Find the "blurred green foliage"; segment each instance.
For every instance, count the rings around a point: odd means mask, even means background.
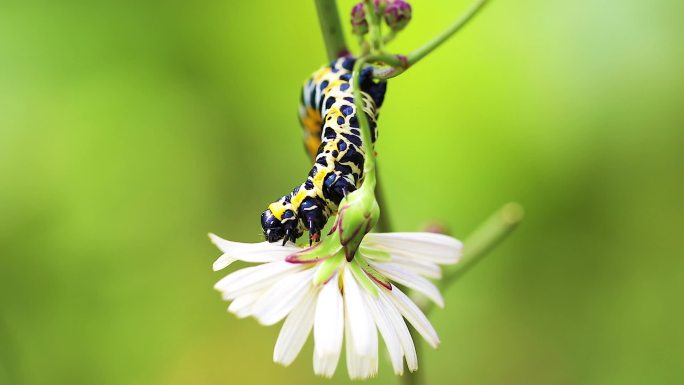
[[[296,117],[299,87],[305,78],[326,60],[312,2],[4,0],[0,12],[0,384],[347,384],[343,362],[332,382],[312,376],[310,342],[290,369],[271,363],[271,352],[279,329],[232,317],[211,285],[223,275],[209,270],[218,253],[204,235],[210,231],[238,241],[260,240],[258,218],[265,205],[299,183],[309,170]],[[684,380],[683,291],[684,170],[684,3],[676,0],[495,1],[454,39],[391,83],[380,121],[379,161],[389,212],[397,230],[415,230],[432,219],[443,220],[461,239],[503,202],[516,199],[526,207],[526,221],[508,241],[446,293],[447,308],[432,316],[443,343],[438,351],[426,350],[421,362],[429,383],[518,384],[681,384]],[[415,1],[414,20],[391,48],[406,53],[440,31],[467,6],[466,0]],[[377,384],[395,384],[388,362],[382,362]],[[345,17],[354,2],[343,0],[340,11]]]

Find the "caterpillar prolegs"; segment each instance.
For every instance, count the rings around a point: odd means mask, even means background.
[[[288,240],[296,241],[305,231],[309,231],[310,243],[320,240],[320,232],[327,222],[330,215],[336,211],[340,202],[345,195],[357,189],[363,181],[363,171],[365,156],[363,141],[352,90],[357,86],[352,80],[352,71],[355,61],[353,57],[342,57],[319,69],[304,83],[301,94],[299,110],[299,118],[304,131],[304,146],[315,162],[305,182],[294,188],[292,192],[271,203],[261,216],[261,222],[265,237],[270,243],[282,240],[284,245]],[[377,136],[376,122],[379,108],[382,104],[386,89],[386,81],[374,82],[369,67],[361,72],[359,80],[364,112],[367,116],[370,124],[373,144]]]

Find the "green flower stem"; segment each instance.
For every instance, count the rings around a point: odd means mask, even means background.
[[[381,24],[379,16],[375,11],[373,0],[364,0],[364,7],[366,15],[366,20],[368,21],[371,46],[371,52],[379,52],[382,48],[382,37],[380,27],[381,29],[380,23]]]
[[[417,49],[408,55],[409,64],[413,65],[442,44],[471,20],[483,7],[487,2],[487,0],[477,0],[460,18],[456,20],[440,34],[421,47]]]
[[[376,179],[375,176],[375,153],[372,144],[372,137],[369,122],[364,110],[363,100],[360,87],[360,73],[366,63],[366,58],[359,58],[356,62],[354,66],[352,75],[353,93],[357,118],[361,129],[363,150],[365,154],[364,171],[364,186],[369,182],[373,185],[368,187],[375,188]]]
[[[522,207],[516,203],[508,203],[493,214],[474,231],[464,242],[464,253],[461,262],[446,270],[438,285],[441,290],[446,289],[458,278],[468,271],[511,233],[521,221],[524,215]],[[406,370],[404,375],[400,379],[401,385],[421,385],[425,383],[423,372],[420,368],[417,372],[411,373]],[[418,357],[422,357],[422,345],[418,333],[409,324],[409,330],[415,342],[415,346]],[[426,301],[421,301],[422,297],[414,299],[427,316],[434,307],[434,303]],[[419,365],[425,365],[419,361]]]
[[[440,289],[445,289],[474,266],[496,246],[508,236],[517,226],[522,220],[524,216],[524,212],[522,206],[516,203],[508,203],[503,206],[493,214],[472,233],[464,240],[464,249],[462,260],[457,264],[445,269],[443,277],[439,283]]]
[[[348,53],[348,50],[340,20],[336,0],[315,0],[320,25],[329,61],[331,61]]]
[[[405,71],[409,67],[414,65],[445,42],[465,25],[487,4],[488,0],[476,0],[466,12],[441,33],[419,48],[407,55],[405,62],[398,62],[396,54],[392,60],[393,55],[381,55],[375,58],[379,60],[369,60],[369,62],[379,61],[394,68],[390,70],[381,68],[374,72],[373,76],[377,79],[388,79],[397,76]]]
[[[375,230],[378,232],[392,232],[391,220],[385,203],[384,194],[384,190],[383,190],[379,172],[377,168],[377,159],[376,161],[376,190],[375,192],[376,200],[380,209],[381,216],[380,214],[377,224],[375,226]]]

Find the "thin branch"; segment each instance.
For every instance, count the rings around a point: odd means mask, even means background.
[[[380,19],[378,14],[375,10],[375,5],[373,4],[373,0],[364,0],[364,7],[366,15],[366,19],[369,25],[369,31],[371,48],[371,52],[378,52],[382,47],[382,39],[380,27]]]
[[[349,53],[341,24],[338,10],[336,0],[315,0],[316,7],[326,50],[329,60],[333,60]]]
[[[521,221],[524,215],[522,207],[516,203],[508,203],[495,212],[472,233],[464,242],[464,252],[461,262],[449,269],[445,270],[443,277],[437,284],[442,291],[452,284],[458,278],[468,271],[511,233]],[[424,384],[424,376],[420,371],[412,373],[406,372],[399,382],[404,385],[419,385]],[[434,304],[423,297],[412,297],[427,316],[434,307]],[[421,357],[420,351],[422,346],[419,342],[420,338],[416,335],[414,330],[409,328],[416,342],[415,347],[419,357]]]
[[[417,49],[408,55],[408,60],[411,66],[415,64],[424,57],[442,44],[469,22],[487,2],[487,0],[477,0],[460,18],[453,22],[450,26],[437,36],[421,47]]]
[[[379,79],[388,79],[397,76],[402,73],[408,68],[416,64],[423,58],[441,45],[470,21],[488,2],[488,0],[476,0],[466,12],[456,20],[441,33],[425,44],[404,57],[397,55],[380,55],[368,60],[369,63],[376,62],[381,62],[391,67],[382,67],[374,69],[373,74],[374,78]]]
[[[374,184],[375,182],[375,155],[372,143],[372,138],[370,125],[367,117],[364,111],[363,99],[360,86],[360,73],[366,63],[365,58],[360,58],[355,62],[352,74],[353,94],[355,104],[356,114],[361,130],[362,142],[362,148],[365,152],[364,173],[364,177],[367,181],[371,177]]]
[[[380,216],[376,225],[375,228],[378,232],[392,232],[391,222],[386,203],[379,172],[377,165],[377,159],[376,162],[376,189],[375,193],[376,197],[380,210]]]
[[[452,266],[444,271],[443,277],[439,283],[440,289],[445,289],[474,266],[513,231],[522,220],[524,216],[524,212],[522,206],[516,203],[508,203],[493,214],[472,233],[468,236],[464,242],[464,252],[461,261],[457,264]]]

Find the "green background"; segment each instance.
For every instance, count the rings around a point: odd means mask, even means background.
[[[211,287],[223,274],[211,272],[211,263],[219,254],[205,236],[209,230],[239,242],[260,240],[259,215],[266,205],[302,181],[310,166],[302,148],[296,115],[300,83],[326,60],[312,1],[152,1],[4,0],[0,6],[0,384],[340,384],[349,382],[342,362],[332,382],[312,375],[310,341],[290,369],[270,362],[278,327],[260,327],[253,319],[237,320]],[[683,288],[684,274],[684,2],[676,0],[501,1],[494,1],[475,21],[432,55],[390,83],[380,122],[379,159],[389,214],[397,230],[415,231],[431,220],[441,220],[461,239],[504,202],[517,200],[526,207],[526,221],[510,239],[445,293],[447,308],[431,316],[443,342],[438,351],[427,348],[420,364],[430,384],[680,384],[684,381]],[[466,0],[414,1],[414,20],[390,49],[406,53],[437,33],[468,6]],[[395,384],[389,363],[382,360],[377,384]],[[339,4],[345,20],[353,1]]]

